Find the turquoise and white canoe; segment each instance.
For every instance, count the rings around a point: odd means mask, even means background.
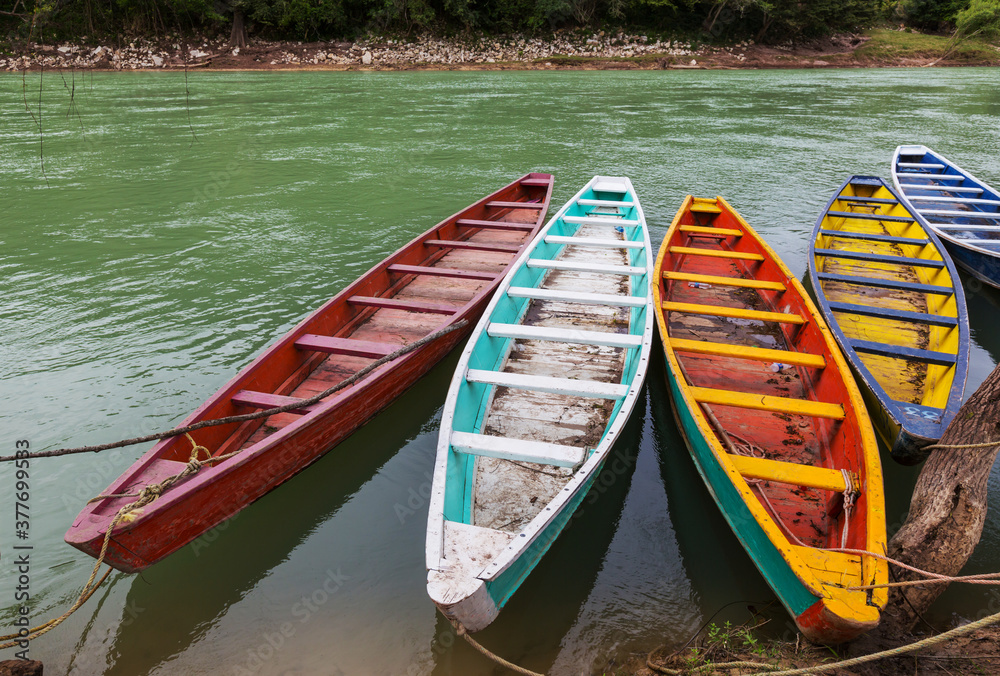
[[[647,371],[654,328],[650,287],[654,259],[642,210],[629,178],[596,176],[552,218],[517,261],[491,301],[462,354],[444,406],[429,512],[426,548],[429,595],[446,617],[475,632],[489,625],[559,535],[590,488],[634,406]]]

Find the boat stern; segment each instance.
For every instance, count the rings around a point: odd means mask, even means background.
[[[877,627],[880,617],[880,608],[873,606],[851,604],[835,599],[821,598],[794,619],[799,630],[810,642],[828,645],[835,645],[849,641]]]
[[[451,621],[459,623],[469,632],[475,632],[483,629],[493,622],[499,614],[500,609],[489,594],[485,582],[477,578],[465,576],[454,570],[429,570],[427,580],[427,588],[429,596],[445,617]]]
[[[797,547],[793,549],[813,578],[807,581],[817,600],[794,616],[800,632],[811,642],[832,645],[851,640],[877,626],[887,599],[886,588],[870,589],[865,587],[887,581],[887,568],[885,562],[871,557],[863,558],[854,552]]]

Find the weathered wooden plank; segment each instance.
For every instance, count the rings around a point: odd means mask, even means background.
[[[390,298],[363,296],[350,296],[347,301],[352,304],[365,306],[400,310],[412,312],[449,315],[456,313],[462,309],[456,306],[427,303]]]
[[[563,216],[564,222],[572,224],[589,225],[608,225],[625,228],[633,228],[639,226],[639,221],[632,219],[626,219],[611,217],[583,216],[584,217],[572,216]]]
[[[751,310],[739,307],[732,307],[664,301],[661,307],[667,311],[746,319],[761,321],[797,324],[805,324],[807,319],[797,314]]]
[[[847,488],[843,473],[839,470],[754,457],[731,455],[729,459],[744,477],[761,479],[837,492],[844,492]]]
[[[681,225],[678,230],[694,235],[705,235],[715,237],[741,237],[743,233],[739,229],[720,228],[705,226]]]
[[[453,432],[450,441],[453,449],[466,453],[514,461],[528,462],[563,467],[573,467],[585,459],[585,449],[576,447],[478,434]]]
[[[628,394],[628,385],[566,378],[558,378],[473,369],[469,369],[466,375],[468,382],[478,382],[516,389],[522,389],[574,396],[608,399],[619,399]]]
[[[531,209],[539,210],[547,207],[543,203],[537,202],[504,201],[500,200],[496,200],[485,203],[487,207],[500,208]]]
[[[617,239],[605,239],[587,238],[575,236],[566,236],[548,235],[543,239],[546,243],[599,248],[626,249],[641,249],[645,246],[643,242]]]
[[[670,246],[669,251],[673,254],[682,254],[692,256],[701,256],[713,258],[721,258],[738,260],[763,261],[764,257],[760,254],[731,251],[724,251],[720,250],[678,246]]]
[[[830,310],[838,312],[891,319],[947,327],[954,327],[958,325],[958,318],[934,314],[870,306],[853,303],[835,302],[829,302]]]
[[[568,260],[551,260],[530,258],[527,262],[528,267],[587,272],[636,276],[644,275],[648,271],[643,267],[587,263]]]
[[[634,206],[634,201],[611,200],[595,199],[582,198],[577,200],[577,204],[583,206],[611,207],[624,208],[630,208]]]
[[[714,355],[765,362],[771,362],[815,368],[825,368],[826,362],[823,355],[784,350],[734,345],[729,344],[676,338],[672,338],[668,340],[674,350],[693,353]]]
[[[642,307],[646,305],[647,299],[641,296],[600,294],[555,289],[520,287],[508,287],[507,294],[512,297],[518,297],[542,300],[559,301],[595,305],[604,305],[624,307]]]
[[[492,281],[498,276],[491,273],[450,268],[409,265],[395,264],[388,266],[388,271],[393,273],[422,275],[488,281]]]
[[[276,408],[290,404],[301,402],[304,399],[246,390],[241,390],[232,396],[233,403],[260,409]],[[317,405],[295,409],[288,412],[298,415],[305,415],[312,412]]]
[[[472,241],[442,240],[430,239],[425,241],[426,246],[454,249],[461,249],[473,251],[485,251],[498,252],[517,253],[520,247],[516,245],[506,244],[502,244],[484,243]]]
[[[574,329],[563,329],[517,324],[511,324],[491,323],[487,329],[488,335],[495,337],[572,343],[623,348],[638,348],[641,344],[641,336],[628,334],[622,334],[598,331],[589,331]]]
[[[960,193],[981,194],[985,191],[982,188],[924,184],[899,183],[901,188],[910,188],[915,190],[928,191],[940,191]],[[910,195],[906,194],[908,198],[913,199]]]
[[[363,357],[380,358],[390,354],[401,348],[399,345],[358,340],[347,338],[341,338],[312,334],[306,334],[295,341],[295,345],[298,349]]]
[[[823,418],[838,419],[843,419],[845,415],[843,405],[799,399],[795,399],[727,390],[692,387],[691,392],[698,403],[703,403],[771,411],[785,413],[791,413]]]
[[[460,227],[468,227],[507,231],[529,232],[534,229],[534,223],[517,223],[491,220],[469,219],[458,219],[455,224]]]
[[[786,291],[784,283],[752,279],[744,279],[740,277],[729,277],[713,275],[687,273],[666,270],[662,272],[664,280],[685,281],[703,283],[707,284],[779,291]]]

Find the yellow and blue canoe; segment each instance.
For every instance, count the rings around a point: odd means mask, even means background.
[[[860,381],[874,426],[899,463],[915,464],[927,457],[924,447],[937,441],[961,405],[967,376],[970,338],[965,298],[956,268],[936,235],[921,217],[910,212],[883,178],[853,175],[839,188],[814,226],[809,253],[810,277],[819,305]]]
[[[658,253],[653,282],[653,301],[667,365],[667,376],[675,417],[697,468],[730,526],[803,634],[811,641],[835,645],[876,627],[886,600],[886,589],[850,589],[887,582],[887,565],[864,552],[883,553],[886,541],[884,499],[878,445],[858,387],[826,323],[800,283],[775,253],[722,198],[685,198]]]

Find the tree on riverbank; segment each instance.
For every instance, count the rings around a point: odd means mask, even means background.
[[[0,0],[0,33],[10,41],[44,41],[80,39],[85,36],[102,40],[127,38],[172,39],[171,34],[195,32],[229,34],[234,47],[245,43],[247,32],[264,38],[311,40],[350,37],[370,31],[394,33],[483,31],[487,33],[542,32],[560,28],[605,29],[649,33],[699,42],[757,37],[772,42],[795,41],[836,31],[848,31],[872,25],[897,13],[910,11],[918,22],[929,14],[917,5],[948,6],[934,11],[948,22],[970,5],[971,0],[903,0],[886,4],[863,0],[814,0],[804,3],[797,0],[235,0],[219,2],[209,0]],[[981,4],[997,0],[975,0]]]

